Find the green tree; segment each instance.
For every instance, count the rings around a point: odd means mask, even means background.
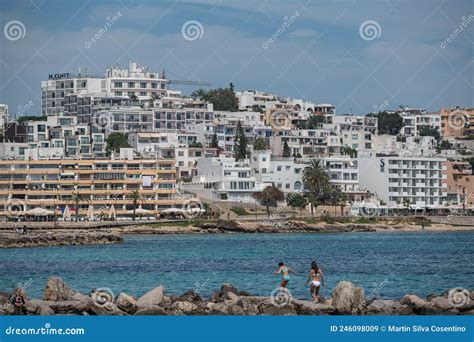
[[[196,90],[191,93],[191,97],[196,98],[203,99],[204,97],[207,93],[208,92],[204,89],[200,89]]]
[[[348,146],[343,146],[341,149],[341,154],[344,155],[348,155],[352,158],[356,158],[357,156],[357,150]]]
[[[39,116],[33,115],[29,115],[27,116],[21,116],[17,118],[17,122],[20,124],[26,121],[45,121],[47,120],[47,116]]]
[[[106,148],[107,152],[119,152],[121,147],[122,148],[130,148],[127,138],[124,134],[117,132],[115,132],[110,134],[106,140]]]
[[[261,137],[257,137],[254,141],[253,145],[253,149],[257,151],[260,150],[266,150],[267,147],[266,146],[265,140]]]
[[[421,126],[421,127],[418,131],[419,136],[430,136],[435,138],[437,142],[440,140],[440,135],[439,131],[437,127],[435,127],[424,125],[425,126]]]
[[[402,127],[404,126],[403,119],[401,115],[397,113],[389,113],[384,111],[384,112],[377,113],[371,116],[377,117],[378,121],[378,133],[380,134],[397,135]]]
[[[283,201],[285,198],[283,192],[273,185],[265,188],[263,191],[254,193],[252,195],[259,203],[267,208],[267,216],[270,217],[270,207],[277,207],[278,203],[278,201]]]
[[[309,118],[306,123],[306,129],[316,129],[320,124],[324,123],[326,119],[324,115],[316,114],[311,114],[309,117]]]
[[[324,166],[322,161],[318,159],[313,159],[308,166],[305,167],[303,171],[303,178],[302,178],[305,189],[307,189],[309,202],[311,206],[311,214],[313,214],[314,209],[321,203],[322,203],[327,199],[330,187],[330,178],[328,170]]]
[[[443,150],[448,150],[452,148],[454,146],[447,140],[441,140],[438,145],[437,147],[438,153]]]
[[[136,210],[139,204],[143,202],[143,198],[141,195],[140,191],[137,189],[138,190],[133,190],[130,194],[130,198],[133,208],[133,213],[132,220],[135,221],[136,217]]]
[[[234,86],[231,82],[228,88],[221,88],[210,90],[199,89],[191,93],[192,97],[198,98],[204,101],[211,102],[214,106],[214,110],[225,111],[238,111],[238,100],[234,92]]]
[[[236,161],[244,159],[248,156],[248,149],[247,147],[248,143],[241,123],[240,120],[238,121],[234,140],[234,152]]]
[[[291,193],[286,196],[287,205],[293,208],[297,208],[301,210],[303,210],[307,204],[307,199],[302,195],[298,193]]]
[[[282,156],[285,157],[291,157],[291,151],[288,145],[287,140],[285,140],[283,144],[283,149]]]
[[[215,148],[219,148],[219,146],[218,137],[216,132],[214,132],[210,146],[210,147]]]

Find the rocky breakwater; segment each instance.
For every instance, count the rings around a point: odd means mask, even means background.
[[[174,295],[168,296],[161,285],[136,298],[126,293],[119,293],[116,297],[109,289],[103,288],[95,289],[87,296],[70,288],[61,278],[51,277],[46,284],[43,299],[28,299],[26,293],[16,288],[15,293],[21,293],[25,300],[20,310],[12,304],[12,295],[4,292],[0,294],[0,314],[5,315],[15,314],[38,315],[349,315],[470,315],[474,314],[474,291],[454,289],[439,295],[431,295],[424,299],[411,295],[405,295],[401,300],[367,300],[363,290],[346,281],[340,282],[334,289],[331,297],[319,303],[293,298],[289,295],[253,296],[247,292],[241,291],[229,284],[224,284],[207,299],[202,298],[200,294],[192,290],[178,296]]]
[[[337,223],[333,224],[327,224],[323,222],[316,224],[309,224],[305,222],[296,220],[287,220],[283,221],[273,220],[265,220],[257,222],[225,220],[220,220],[220,221],[209,223],[195,224],[194,226],[201,229],[202,232],[217,233],[291,233],[300,232],[304,233],[325,232],[362,232],[375,231],[377,230],[369,225],[349,224],[341,224]]]
[[[39,246],[53,246],[76,245],[97,245],[119,243],[124,241],[120,234],[103,231],[75,230],[51,230],[49,231],[29,231],[28,234],[19,234],[15,232],[0,232],[0,248],[36,247]]]

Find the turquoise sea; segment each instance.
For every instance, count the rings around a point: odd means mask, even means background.
[[[373,293],[379,298],[397,298],[407,293],[423,296],[456,287],[474,289],[474,234],[470,232],[403,232],[399,233],[283,234],[157,235],[127,235],[123,244],[99,246],[77,246],[0,249],[0,291],[11,290],[16,283],[23,283],[29,296],[40,297],[48,276],[60,276],[75,289],[87,294],[92,288],[108,287],[116,294],[122,291],[137,296],[162,283],[170,294],[178,294],[190,289],[196,289],[206,296],[226,282],[230,283],[253,294],[268,295],[279,283],[279,277],[271,273],[277,269],[278,262],[283,261],[300,273],[292,276],[288,286],[294,296],[300,298],[309,298],[308,289],[304,284],[311,260],[317,260],[325,275],[327,287],[322,289],[323,296],[328,296],[336,283],[342,280],[349,280],[365,289],[367,295]]]

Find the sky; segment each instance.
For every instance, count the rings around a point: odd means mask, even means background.
[[[38,115],[41,111],[41,81],[46,80],[51,73],[77,73],[79,67],[94,75],[102,75],[108,66],[118,64],[127,68],[130,60],[146,66],[153,72],[165,69],[169,78],[211,82],[212,87],[223,87],[232,82],[237,90],[261,90],[279,95],[335,105],[337,114],[349,113],[364,114],[379,110],[396,108],[401,105],[433,111],[450,106],[473,106],[473,61],[474,17],[473,1],[467,0],[255,0],[214,0],[162,1],[128,0],[114,1],[0,0],[0,24],[3,30],[0,40],[0,103],[7,103],[12,115]],[[197,87],[172,85],[170,89],[180,89],[187,95]]]

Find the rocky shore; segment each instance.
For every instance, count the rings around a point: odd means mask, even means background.
[[[225,220],[196,222],[196,221],[174,223],[172,222],[143,224],[134,224],[117,227],[94,229],[62,228],[58,229],[50,228],[36,229],[30,228],[27,234],[20,234],[11,230],[0,230],[0,248],[10,248],[44,246],[83,245],[113,244],[123,242],[122,235],[135,234],[202,234],[245,233],[334,233],[357,232],[386,232],[409,231],[452,231],[456,230],[473,231],[474,227],[470,226],[452,226],[445,224],[431,224],[428,228],[417,224],[411,223],[390,222],[363,224],[355,223],[342,223],[338,222],[330,223],[321,222],[309,223],[293,219],[284,220],[266,221]]]
[[[29,315],[352,315],[474,315],[474,292],[457,288],[438,295],[431,294],[425,299],[409,294],[398,300],[371,299],[364,296],[364,290],[346,281],[341,282],[333,289],[331,298],[324,299],[319,303],[292,298],[288,293],[272,295],[268,297],[254,296],[244,291],[240,291],[230,284],[223,284],[219,290],[212,293],[206,300],[198,292],[191,290],[179,296],[167,296],[163,287],[159,286],[136,298],[123,292],[115,296],[106,288],[94,289],[87,296],[70,288],[61,278],[51,276],[45,287],[43,299],[28,299],[26,293],[20,288],[15,289],[13,294],[21,294],[25,301],[20,309],[12,304],[12,294],[0,291],[0,315],[24,314]]]
[[[119,243],[124,241],[120,234],[105,231],[76,230],[59,230],[37,231],[30,231],[26,234],[21,234],[10,231],[2,231],[0,234],[0,248],[36,247],[41,246],[54,246],[77,245],[97,245]]]

